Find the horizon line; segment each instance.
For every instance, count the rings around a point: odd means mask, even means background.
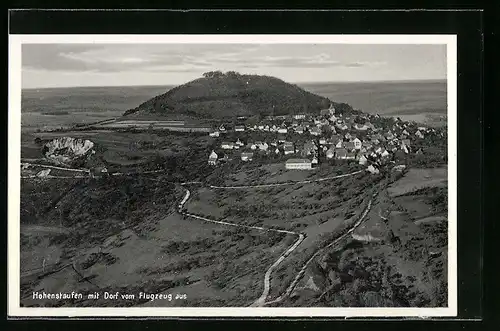
[[[311,84],[356,84],[371,83],[401,83],[408,82],[406,83],[417,82],[425,82],[434,81],[447,82],[447,78],[430,78],[428,79],[412,79],[390,80],[374,80],[352,81],[317,81],[295,82],[284,82],[291,84],[297,85],[306,84],[304,85]],[[179,86],[187,83],[175,84],[149,84],[127,85],[82,85],[74,86],[32,87],[21,88],[21,90],[29,90],[52,89],[58,89],[81,88],[96,88],[119,87],[152,87],[175,86]]]

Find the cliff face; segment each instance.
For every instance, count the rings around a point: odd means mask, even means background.
[[[174,88],[145,102],[136,108],[128,110],[124,115],[137,114],[182,114],[202,118],[222,118],[235,116],[280,115],[307,113],[319,113],[321,109],[327,108],[332,104],[340,110],[353,110],[349,105],[332,102],[326,98],[309,92],[295,85],[287,83],[277,78],[267,76],[238,74],[233,72],[223,73],[219,72],[205,73],[203,77]]]
[[[89,155],[93,153],[94,143],[90,140],[68,137],[63,137],[61,138],[57,138],[48,142],[44,145],[43,152],[46,158],[54,163],[62,165],[70,165],[74,160],[80,159]]]

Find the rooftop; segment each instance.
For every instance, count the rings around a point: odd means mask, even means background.
[[[285,162],[288,164],[293,163],[310,163],[312,162],[308,159],[289,159]]]

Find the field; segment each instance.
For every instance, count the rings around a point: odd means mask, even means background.
[[[413,306],[434,307],[447,305],[447,190],[430,180],[420,184],[419,188],[394,198],[390,190],[405,192],[409,182],[417,180],[415,174],[429,172],[438,178],[442,177],[442,172],[433,172],[433,169],[410,169],[406,175],[391,184],[389,190],[380,192],[364,222],[354,231],[352,236],[325,251],[310,266],[291,297],[285,303],[294,306],[366,306],[373,307],[396,306],[404,307]]]
[[[190,202],[187,206],[189,212],[202,215],[238,222],[242,224],[280,228],[292,231],[297,230],[307,230],[310,225],[314,227],[325,222],[339,214],[348,215],[348,211],[339,212],[336,208],[344,205],[345,202],[358,197],[364,188],[368,188],[376,178],[365,172],[354,176],[335,180],[306,184],[299,184],[262,188],[238,189],[219,189],[201,188],[194,192]],[[272,176],[261,176],[261,182],[266,183],[274,181]]]
[[[165,181],[148,181],[138,178],[119,182],[115,179],[95,179],[88,183],[58,180],[59,184],[40,181],[36,184],[29,180],[24,181],[22,203],[33,208],[21,216],[22,304],[28,306],[38,305],[121,306],[144,304],[147,300],[96,301],[85,299],[73,302],[32,300],[31,295],[33,291],[57,292],[74,291],[89,293],[96,291],[138,293],[142,291],[156,293],[169,293],[182,291],[190,295],[186,301],[160,301],[147,303],[162,306],[173,304],[182,305],[236,306],[247,305],[257,298],[262,290],[262,277],[266,267],[285,249],[287,241],[284,235],[270,234],[255,230],[237,229],[183,218],[172,210],[182,193]],[[40,190],[47,193],[35,192],[33,184]],[[114,208],[103,209],[106,204]]]
[[[135,107],[152,97],[165,92],[172,87],[166,86],[143,86],[139,87],[92,87],[49,89],[36,89],[22,90],[22,120],[23,130],[34,130],[42,128],[54,128],[81,123],[89,123],[121,116],[127,110]],[[446,82],[440,81],[418,81],[416,82],[384,82],[362,83],[327,83],[305,84],[300,85],[306,90],[331,99],[337,102],[345,102],[362,111],[390,116],[413,116],[406,120],[424,121],[428,124],[446,124],[439,116],[447,114],[446,88]],[[169,119],[182,121],[182,117],[177,116]]]
[[[389,195],[392,197],[410,193],[422,188],[427,187],[447,187],[447,168],[440,167],[442,168],[433,168],[429,169],[415,168],[410,169],[406,175],[399,181],[394,185],[388,188]]]
[[[328,83],[309,84],[302,86],[307,90],[340,102],[346,102],[354,107],[368,113],[376,113],[386,116],[397,116],[404,120],[420,122],[430,125],[446,125],[446,121],[440,117],[447,115],[447,102],[446,81],[419,81],[417,82],[377,82],[355,83]]]
[[[271,282],[271,298],[276,297],[283,292],[295,276],[298,270],[315,251],[350,225],[360,216],[368,201],[368,197],[378,185],[383,185],[384,180],[382,176],[376,176],[364,172],[350,177],[305,184],[298,184],[264,188],[238,189],[215,189],[201,188],[196,191],[187,205],[188,212],[202,215],[216,219],[240,224],[285,229],[291,231],[299,231],[306,236],[305,240],[299,245],[292,255],[283,262],[274,273]],[[277,165],[266,165],[267,173],[263,172],[261,168],[239,171],[227,174],[226,178],[241,178],[247,171],[251,172],[256,171],[260,174],[257,182],[250,177],[247,183],[267,183],[318,178],[322,175],[329,175],[336,174],[339,169],[320,169],[316,172],[302,171],[302,176],[295,171],[278,172],[278,176],[271,169],[278,169]],[[226,180],[226,184],[234,181]]]
[[[41,152],[42,148],[41,144],[35,143],[35,139],[39,138],[43,141],[64,137],[68,137],[88,139],[95,143],[99,153],[94,157],[109,167],[114,168],[118,170],[125,167],[150,164],[156,160],[165,160],[165,158],[181,155],[189,151],[196,155],[199,151],[200,157],[206,158],[206,148],[212,141],[210,137],[204,135],[201,137],[195,134],[191,137],[185,136],[181,140],[175,133],[163,132],[125,132],[101,130],[96,130],[92,131],[41,132],[22,133],[22,138],[21,157],[24,159],[36,159],[44,157]]]

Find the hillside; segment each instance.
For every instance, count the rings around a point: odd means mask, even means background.
[[[143,103],[137,107],[126,111],[124,115],[137,114],[183,114],[200,118],[221,118],[237,116],[276,115],[307,113],[316,113],[332,104],[341,112],[353,110],[349,105],[332,102],[327,98],[310,93],[295,85],[287,83],[277,78],[266,76],[240,74],[233,72],[224,73],[220,72],[207,72],[200,78],[174,88]]]

